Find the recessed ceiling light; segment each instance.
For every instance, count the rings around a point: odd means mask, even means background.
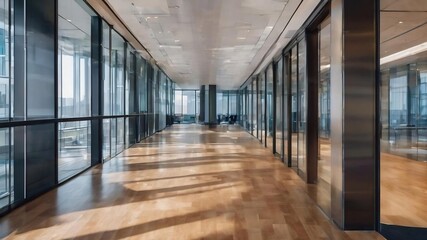
[[[180,42],[180,40],[175,40],[175,42]]]
[[[404,22],[400,21],[399,20],[399,24],[402,24]]]
[[[247,38],[245,37],[238,37],[239,40],[245,40]]]
[[[73,21],[69,19],[65,19],[69,22],[71,22]]]
[[[153,18],[158,19],[157,15],[156,17]]]
[[[274,27],[272,26],[267,26],[268,29],[272,29]]]

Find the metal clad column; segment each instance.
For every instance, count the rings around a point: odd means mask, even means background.
[[[332,218],[341,228],[349,230],[354,229],[375,229],[377,211],[376,207],[377,193],[380,190],[376,188],[376,157],[377,152],[376,141],[376,58],[376,1],[368,0],[353,1],[349,0],[332,0],[331,9],[331,46],[335,46],[331,49],[331,90],[332,162]]]
[[[200,123],[204,123],[205,121],[205,116],[206,112],[205,107],[205,85],[202,85],[200,91],[200,105],[199,112],[200,110],[199,117],[199,121]]]
[[[216,85],[209,85],[209,117],[208,121],[209,125],[216,125],[217,121],[216,114],[217,116],[216,105]]]

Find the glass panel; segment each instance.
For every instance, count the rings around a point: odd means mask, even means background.
[[[175,90],[175,108],[174,106],[175,111],[174,122],[177,123],[181,123],[183,120],[183,94],[182,90]]]
[[[122,152],[125,148],[125,123],[124,118],[118,118],[117,121],[117,136],[116,134],[117,140],[117,150],[116,154],[118,154]]]
[[[58,136],[58,181],[61,182],[83,171],[91,166],[91,127],[89,121],[82,121],[78,122],[69,122],[59,123]]]
[[[298,120],[297,116],[298,110],[298,71],[298,51],[297,47],[293,47],[291,54],[291,134],[291,167],[298,167],[298,153],[297,149],[298,143]]]
[[[0,0],[0,120],[7,119],[9,118],[10,102],[10,77],[9,71],[10,63],[10,57],[9,48],[10,44],[9,7],[9,1],[5,0]]]
[[[252,106],[251,104],[252,110],[252,134],[256,137],[258,137],[258,128],[257,109],[257,79],[255,78],[252,83]]]
[[[126,105],[127,105],[126,110],[126,114],[133,114],[137,113],[137,109],[135,107],[136,82],[135,65],[135,56],[133,52],[135,51],[129,44],[128,47],[127,57],[126,68],[126,100],[127,98]]]
[[[283,122],[283,108],[282,104],[283,92],[283,59],[281,58],[276,64],[276,102],[276,127],[275,125],[276,131],[276,142],[275,151],[281,156],[283,156],[282,148],[283,146],[283,140],[282,142],[283,134],[283,128],[282,130]]]
[[[124,60],[125,52],[124,45],[125,47],[125,42],[121,36],[116,32],[112,30],[112,38],[111,61],[111,74],[112,80],[111,91],[113,95],[113,111],[114,115],[125,115],[124,107],[125,109],[124,102],[125,98],[124,79]]]
[[[111,119],[110,122],[111,131],[110,132],[110,157],[112,158],[116,156],[119,152],[117,150],[117,119]]]
[[[147,100],[147,83],[146,68],[146,64],[145,60],[139,57],[138,60],[138,72],[139,90],[140,108],[140,112],[143,113],[147,113],[148,109]]]
[[[274,128],[273,124],[274,120],[273,107],[273,100],[274,102],[273,95],[274,80],[273,77],[273,67],[274,66],[270,65],[267,70],[267,80],[266,78],[267,83],[267,87],[266,91],[267,97],[267,106],[266,110],[267,118],[267,124],[266,122],[267,128],[266,127],[267,135],[267,139],[266,141],[267,147],[273,148],[273,138]]]
[[[331,117],[330,104],[330,82],[331,78],[330,73],[331,56],[330,53],[331,49],[330,42],[330,33],[331,27],[330,22],[330,18],[326,18],[321,24],[318,38],[319,44],[319,66],[318,73],[319,77],[318,88],[318,147],[319,151],[318,158],[318,172],[317,189],[319,193],[316,199],[321,208],[329,215],[331,210],[331,201],[330,197],[331,193],[331,138],[330,121]]]
[[[411,0],[405,1],[392,1],[380,0],[380,59],[381,81],[381,151],[381,197],[381,224],[423,228],[427,228],[427,211],[425,206],[427,197],[427,189],[426,185],[427,179],[427,92],[427,50],[426,46],[427,38],[427,17],[426,13],[427,9],[426,1]],[[408,232],[407,237],[412,229],[417,237],[420,230],[411,228],[404,228]]]
[[[183,110],[183,114],[182,123],[195,123],[196,121],[196,100],[195,91],[193,90],[189,91],[183,91],[182,93],[182,97],[183,105],[182,103]]]
[[[103,122],[103,160],[107,160],[110,159],[111,155],[111,140],[110,133],[112,129],[110,123],[110,119],[104,119]]]
[[[82,6],[75,1],[61,0],[58,3],[58,10],[59,14],[58,19],[58,83],[59,89],[58,98],[58,113],[60,118],[85,117],[91,115],[91,27],[92,17],[96,14],[87,8],[80,7]]]
[[[103,74],[104,96],[104,116],[108,116],[112,115],[112,103],[111,80],[111,70],[110,61],[111,63],[110,54],[110,36],[111,30],[107,23],[103,21],[102,24],[102,33],[103,31],[102,40],[102,66]]]
[[[8,128],[0,129],[0,209],[10,204],[11,190],[11,178],[13,174],[12,171],[10,149],[10,132]]]
[[[291,80],[291,75],[289,70],[290,68],[290,62],[291,62],[289,53],[284,58],[284,63],[283,90],[283,98],[282,102],[283,106],[282,108],[283,114],[282,112],[283,120],[282,128],[283,130],[283,160],[285,164],[289,164],[289,159],[290,159],[288,143],[289,143],[289,131],[288,126],[290,119],[288,102],[289,104],[289,84]]]
[[[298,44],[298,171],[305,173],[306,169],[306,128],[307,104],[306,91],[307,93],[306,74],[306,49],[305,40],[301,40]]]

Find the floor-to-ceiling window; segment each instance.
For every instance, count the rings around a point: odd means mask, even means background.
[[[82,0],[28,1],[24,4],[14,4],[12,9],[10,0],[0,0],[0,120],[2,124],[0,131],[0,214],[47,191],[94,165],[111,158],[136,142],[144,134],[136,132],[136,128],[147,129],[145,125],[139,124],[148,105],[141,104],[151,90],[144,82],[145,77],[145,61],[137,50]],[[163,119],[160,126],[165,127],[165,103],[169,100],[165,93],[167,89],[163,75],[162,86],[158,89],[162,110],[159,118]],[[141,66],[142,71],[135,71]],[[137,106],[141,106],[141,114]]]
[[[91,24],[92,18],[96,14],[88,8],[83,7],[74,1],[59,0],[58,3],[58,87],[58,118],[65,118],[88,117],[91,115]],[[90,155],[90,124],[87,120],[77,122],[63,122],[58,125],[58,180],[62,181],[82,171],[91,166]]]
[[[196,115],[197,117],[196,110],[196,103],[197,105],[196,98],[196,91],[194,90],[190,90],[186,91],[182,91],[182,101],[183,111],[182,109],[183,115],[183,123],[195,123],[197,122]]]
[[[427,90],[427,23],[427,6],[426,2],[421,0],[393,1],[380,0],[380,36],[381,108],[381,162],[381,223],[388,225],[427,228],[427,208],[425,207],[427,196]],[[384,227],[386,231],[391,228]]]
[[[8,0],[0,0],[0,120],[5,121],[9,120],[10,114],[10,51],[9,53],[10,45],[9,2]],[[13,167],[11,151],[11,140],[13,128],[0,128],[0,212],[13,201]]]

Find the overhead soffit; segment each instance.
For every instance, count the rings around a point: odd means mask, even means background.
[[[275,43],[294,13],[300,5],[302,0],[164,0],[105,0],[150,53],[161,68],[183,88],[197,88],[201,85],[210,84],[217,84],[220,89],[233,89],[239,87],[259,64],[267,52]],[[319,1],[305,0],[314,5]],[[293,26],[293,32],[299,26]]]

